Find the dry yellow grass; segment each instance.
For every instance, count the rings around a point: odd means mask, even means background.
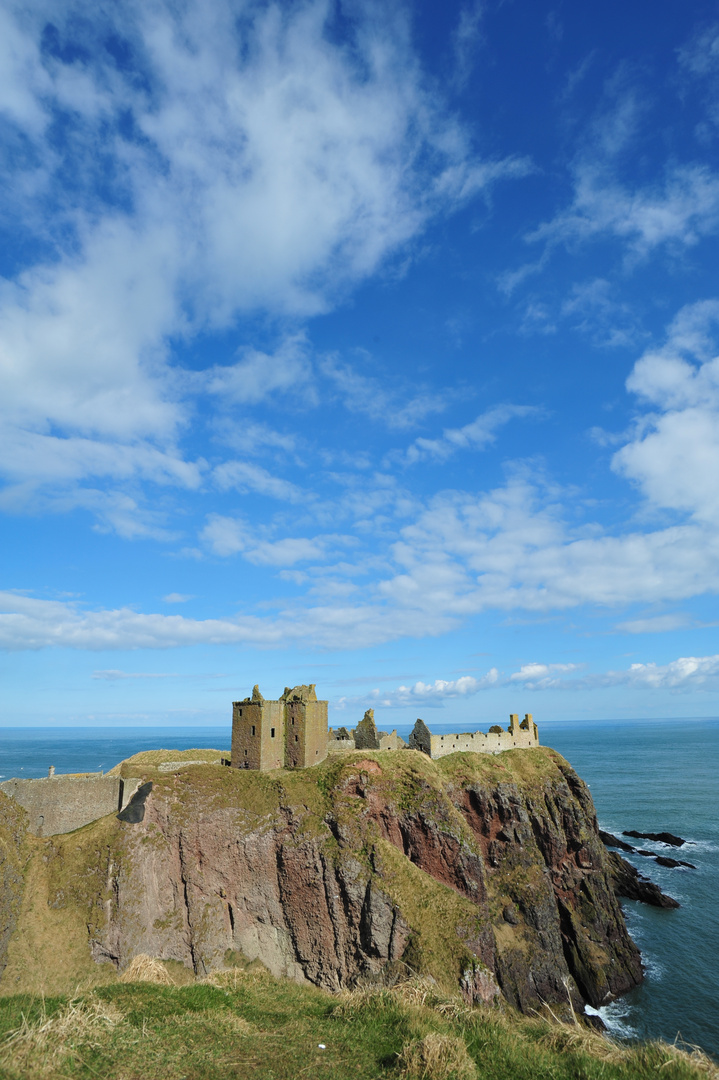
[[[174,981],[162,962],[145,954],[138,954],[132,960],[126,969],[120,976],[119,981],[125,983],[147,982],[160,985],[175,986]]]
[[[78,1057],[78,1046],[96,1046],[105,1040],[123,1019],[122,1015],[113,1004],[91,997],[86,999],[71,1001],[59,1012],[48,1019],[44,1005],[40,1018],[31,1025],[24,1016],[20,1027],[8,1035],[0,1047],[0,1062],[9,1069],[5,1075],[25,1077],[40,1077],[52,1074],[64,1058]]]
[[[410,1080],[477,1080],[477,1069],[469,1055],[464,1041],[455,1036],[432,1032],[419,1039],[406,1044],[399,1056],[401,1075]]]

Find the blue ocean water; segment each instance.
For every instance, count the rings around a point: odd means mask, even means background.
[[[600,1012],[614,1034],[628,1038],[680,1038],[719,1058],[719,724],[719,718],[645,721],[547,722],[540,725],[540,739],[564,755],[591,788],[601,827],[618,835],[627,828],[648,832],[669,831],[688,840],[680,850],[634,839],[631,843],[695,863],[697,870],[662,868],[648,858],[628,856],[639,869],[682,903],[678,910],[663,910],[624,900],[630,930],[641,949],[648,976],[643,986]],[[149,749],[229,748],[229,725],[215,728],[31,729],[0,729],[0,778],[45,776],[49,765],[55,765],[57,773],[106,770],[132,754]],[[452,730],[451,726],[430,723],[433,731]],[[410,728],[399,728],[406,738]]]

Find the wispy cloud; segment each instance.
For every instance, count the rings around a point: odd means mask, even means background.
[[[642,259],[660,245],[694,246],[702,235],[714,234],[719,226],[719,177],[704,165],[675,166],[669,169],[663,182],[650,188],[632,190],[618,182],[594,164],[583,163],[576,169],[574,198],[570,207],[526,236],[529,242],[543,241],[553,244],[590,240],[603,235],[615,236],[627,243],[627,251],[629,259]]]
[[[413,427],[429,415],[444,411],[447,406],[447,394],[428,389],[417,394],[405,390],[388,388],[386,381],[360,372],[347,363],[342,363],[337,357],[329,356],[320,361],[319,366],[322,373],[330,382],[349,411],[363,414],[382,423],[391,429],[405,429]]]
[[[664,633],[686,628],[694,624],[692,620],[687,614],[675,613],[627,620],[616,625],[615,629],[620,632],[634,634],[657,633]]]
[[[539,407],[508,404],[501,404],[487,410],[470,423],[458,428],[446,428],[440,439],[417,438],[403,454],[394,453],[390,455],[390,459],[402,461],[406,464],[411,465],[423,460],[445,461],[459,450],[484,450],[496,440],[497,432],[512,419],[541,415],[542,411]]]
[[[201,540],[214,554],[223,557],[240,554],[252,564],[276,567],[291,567],[300,562],[324,562],[341,547],[353,542],[353,538],[330,534],[311,537],[286,537],[275,540],[264,538],[243,519],[210,514],[201,534]]]
[[[220,490],[235,490],[239,492],[252,492],[290,503],[296,503],[309,500],[311,496],[292,483],[272,474],[263,467],[249,462],[236,460],[225,462],[214,469],[212,475],[213,481]]]
[[[153,679],[176,678],[181,677],[176,673],[156,673],[134,672],[127,672],[117,669],[107,669],[105,670],[97,670],[92,673],[92,678],[107,681],[117,681],[131,679]]]

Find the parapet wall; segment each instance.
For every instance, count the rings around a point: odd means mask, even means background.
[[[530,748],[539,745],[538,741],[533,732],[521,730],[514,733],[506,731],[500,733],[491,733],[485,734],[481,732],[461,734],[435,735],[430,735],[430,756],[434,759],[453,753],[464,751],[483,753],[497,753],[516,748]]]
[[[28,828],[35,835],[41,837],[70,832],[110,813],[117,813],[125,807],[141,782],[139,779],[124,779],[114,776],[90,773],[57,775],[39,779],[11,779],[0,783],[0,790],[17,801],[28,813]]]
[[[422,719],[418,719],[409,739],[409,746],[422,752],[434,759],[454,753],[465,751],[494,754],[517,748],[532,748],[540,745],[537,726],[533,721],[531,714],[527,714],[521,724],[517,714],[511,714],[509,727],[505,730],[498,725],[493,726],[488,733],[479,732],[438,735],[433,734]]]

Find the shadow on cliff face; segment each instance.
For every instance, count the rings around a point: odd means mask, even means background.
[[[145,815],[145,804],[146,800],[153,788],[153,783],[150,781],[141,785],[133,795],[127,805],[117,816],[118,820],[126,823],[137,824],[141,823],[144,819]]]

